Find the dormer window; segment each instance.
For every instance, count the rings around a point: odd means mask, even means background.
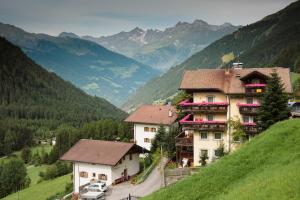
[[[207,96],[207,102],[211,102],[210,103],[214,102],[214,96]]]
[[[260,82],[260,80],[256,78],[254,79],[252,79],[251,83],[254,84],[259,84]]]

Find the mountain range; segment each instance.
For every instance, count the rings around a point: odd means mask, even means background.
[[[300,0],[291,4],[282,10],[278,12],[268,16],[257,22],[243,27],[236,31],[214,42],[201,51],[195,54],[179,65],[171,68],[165,73],[159,77],[153,79],[137,90],[135,94],[129,98],[127,102],[122,106],[124,110],[131,110],[144,103],[151,103],[154,101],[163,101],[175,94],[179,85],[184,70],[190,70],[202,68],[215,68],[228,67],[234,62],[240,62],[244,63],[244,67],[265,67],[276,66],[289,67],[293,72],[299,72],[300,70]]]
[[[24,54],[20,48],[12,44],[4,38],[0,37],[0,120],[11,119],[14,123],[17,119],[24,120],[28,122],[37,121],[40,126],[41,121],[47,121],[47,125],[56,123],[60,124],[65,123],[71,123],[77,126],[81,123],[106,118],[111,118],[121,120],[128,115],[104,99],[90,96],[70,83],[60,78],[54,73],[49,72],[38,65]],[[19,123],[26,123],[24,121]]]
[[[109,101],[116,105],[121,105],[127,98],[131,94],[140,86],[150,79],[157,76],[160,72],[149,66],[140,63],[132,59],[117,53],[111,51],[96,43],[78,38],[70,37],[70,32],[68,36],[62,34],[60,37],[55,37],[44,34],[39,34],[29,33],[17,27],[11,25],[0,23],[0,35],[19,47],[32,59],[37,63],[49,71],[54,72],[66,80],[70,81],[78,87],[82,89],[89,94],[105,98]]]
[[[84,36],[81,38],[95,42],[111,50],[122,54],[132,58],[140,62],[153,67],[161,71],[167,71],[170,67],[180,63],[195,53],[201,50],[211,43],[225,35],[229,34],[238,29],[240,26],[234,26],[228,22],[221,25],[211,25],[202,20],[196,20],[192,23],[184,22],[179,22],[173,27],[166,28],[165,30],[151,29],[144,30],[138,27],[128,32],[123,31],[114,35],[98,37]],[[79,37],[69,32],[68,36]],[[64,32],[60,35],[66,35]]]

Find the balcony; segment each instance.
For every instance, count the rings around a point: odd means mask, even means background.
[[[260,106],[261,105],[256,103],[254,104],[246,104],[238,103],[237,105],[239,108],[239,112],[242,114],[252,115],[256,115]]]
[[[248,134],[257,134],[259,131],[259,127],[258,129],[257,124],[252,122],[246,123],[247,122],[243,123],[245,133]]]
[[[262,88],[266,87],[266,84],[262,83],[258,83],[254,84],[245,84],[245,87],[248,88]]]
[[[175,145],[178,146],[184,146],[188,147],[189,146],[193,146],[193,136],[191,135],[185,135],[185,133],[183,132],[181,133],[177,136],[175,138]]]
[[[209,131],[219,131],[224,132],[226,129],[226,121],[202,121],[204,120],[195,121],[193,120],[193,116],[194,115],[190,114],[186,116],[181,120],[178,122],[182,125],[182,129],[185,130],[190,130]]]
[[[245,94],[248,96],[258,96],[264,94],[265,90],[266,84],[261,83],[259,84],[247,84],[243,85],[245,86]]]
[[[185,100],[178,104],[181,106],[183,112],[208,113],[226,113],[227,111],[228,103],[224,102],[206,102],[196,103],[192,102],[189,100]]]

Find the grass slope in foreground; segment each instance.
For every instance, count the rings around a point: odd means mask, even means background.
[[[25,189],[19,192],[19,199],[22,200],[45,200],[49,197],[56,194],[56,193],[63,192],[65,189],[66,184],[71,182],[71,177],[69,173],[68,175],[62,176],[52,180],[44,181],[40,183]],[[18,200],[18,193],[14,193],[2,199],[5,200]]]
[[[292,200],[300,199],[300,120],[288,120],[276,124],[243,146],[238,150],[230,155],[224,157],[215,163],[207,167],[200,170],[197,174],[157,192],[143,199],[146,200],[160,200],[169,199],[188,200],[186,199],[197,200],[199,199],[204,200],[231,200],[235,199],[242,200],[263,200],[278,199],[282,200],[287,199]]]

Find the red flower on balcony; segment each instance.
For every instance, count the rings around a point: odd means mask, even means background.
[[[267,85],[262,83],[257,83],[255,84],[245,84],[245,87],[251,88],[256,87],[264,87]]]
[[[247,126],[256,126],[257,124],[253,122],[245,122],[243,123],[242,124],[242,125]]]
[[[179,103],[180,106],[207,106],[211,105],[222,106],[228,106],[229,104],[225,102],[200,102],[198,103],[190,102],[190,100],[185,100]]]
[[[258,103],[249,104],[245,103],[237,103],[237,106],[240,107],[258,107],[261,105]]]
[[[186,115],[183,119],[182,119],[178,122],[181,124],[226,124],[226,122],[224,121],[215,121],[217,120],[211,121],[206,121],[202,119],[199,119],[194,121],[192,118],[193,115],[191,114]]]

